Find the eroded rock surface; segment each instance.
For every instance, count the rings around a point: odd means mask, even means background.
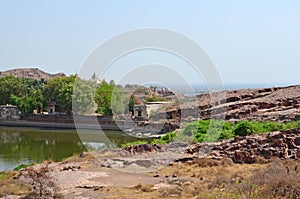
[[[249,164],[258,162],[260,157],[267,159],[274,157],[284,159],[300,159],[300,129],[294,129],[290,130],[274,132],[252,136],[241,137],[237,137],[232,139],[220,142],[214,143],[199,143],[192,145],[188,148],[187,153],[192,154],[196,154],[199,156],[207,156],[213,158],[221,158],[228,157],[232,159],[236,163],[247,163]]]

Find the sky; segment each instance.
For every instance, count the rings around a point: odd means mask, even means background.
[[[300,72],[300,2],[295,0],[280,1],[272,0],[237,1],[230,0],[226,1],[216,0],[206,1],[202,0],[186,1],[167,0],[161,1],[157,0],[97,1],[57,0],[47,1],[29,0],[25,1],[9,0],[0,0],[0,71],[17,68],[35,67],[50,73],[64,72],[69,75],[79,72],[82,65],[94,49],[109,39],[121,33],[135,29],[151,27],[173,30],[190,38],[201,46],[206,52],[215,66],[225,84],[237,83],[246,84],[300,84],[299,76]],[[137,64],[133,59],[143,56],[148,57],[143,64],[148,64],[153,56],[157,56],[157,52],[148,52],[148,55],[131,55],[132,59],[115,64],[104,77],[108,79],[119,79],[118,73],[123,66]],[[169,58],[163,52],[155,62],[168,59],[168,63],[178,71],[184,71],[184,78],[193,78],[193,70],[188,70],[189,66],[182,63],[176,58]],[[125,67],[124,72],[131,69]]]

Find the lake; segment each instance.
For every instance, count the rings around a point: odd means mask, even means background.
[[[105,135],[91,130],[86,130],[80,135],[84,134],[84,145],[78,135],[76,130],[65,129],[67,130],[48,129],[12,127],[0,127],[0,171],[13,169],[20,164],[26,164],[43,162],[45,160],[60,161],[75,154],[78,154],[86,150],[86,146],[93,149],[105,148],[112,145],[119,147],[123,144],[137,140],[138,138],[132,137],[121,131],[104,131]],[[97,137],[96,141],[92,138]]]

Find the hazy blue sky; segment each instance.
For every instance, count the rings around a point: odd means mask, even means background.
[[[37,67],[50,73],[63,72],[70,74],[75,73],[92,50],[96,48],[100,43],[113,36],[122,32],[138,28],[149,27],[167,28],[184,34],[196,41],[206,50],[218,69],[225,83],[292,83],[299,84],[300,64],[300,1],[278,1],[272,0],[258,1],[227,1],[204,1],[198,0],[192,1],[158,0],[145,1],[141,0],[113,1],[77,1],[73,0],[41,1],[25,0],[27,1],[0,0],[0,71],[20,67]]]

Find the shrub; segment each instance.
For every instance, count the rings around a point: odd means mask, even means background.
[[[174,140],[175,136],[176,136],[176,132],[170,132],[160,138],[158,139],[153,140],[151,143],[154,144],[166,144]]]
[[[199,122],[197,121],[193,121],[195,122],[192,122],[186,125],[182,132],[183,135],[186,136],[192,136],[196,134],[197,134],[198,128],[198,126]]]
[[[18,171],[24,168],[26,168],[30,166],[33,166],[35,164],[33,163],[29,164],[21,164],[17,166],[17,167],[12,170],[17,171]]]
[[[233,130],[233,134],[236,136],[245,136],[250,135],[255,133],[253,126],[249,121],[245,120],[245,121],[240,122],[235,126]]]
[[[124,144],[121,145],[121,147],[131,146],[136,145],[144,144],[148,144],[148,141],[144,140],[139,140],[137,141],[131,142]]]
[[[228,139],[233,137],[232,130],[233,126],[232,123],[223,121],[224,120],[201,120],[199,121],[195,121],[190,123],[186,125],[182,132],[183,135],[192,137],[193,139],[194,137],[197,142],[204,142],[202,141],[211,142],[216,141],[222,139]]]

